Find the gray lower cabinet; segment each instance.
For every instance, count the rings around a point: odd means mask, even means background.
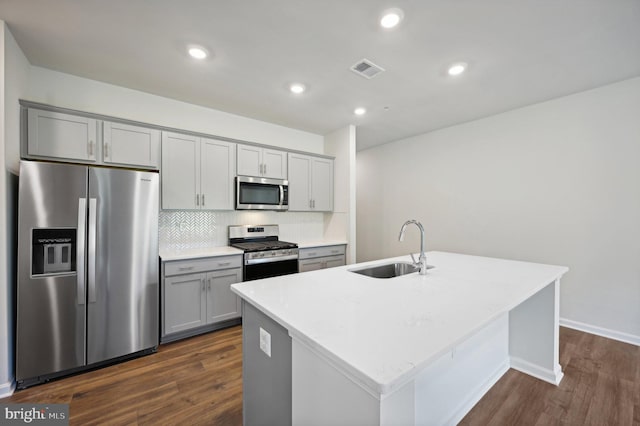
[[[230,290],[230,285],[242,281],[242,255],[227,256],[162,262],[162,309],[161,344],[224,327],[240,323],[241,311],[241,300]]]
[[[166,277],[164,281],[164,335],[179,332],[201,326],[206,324],[206,300],[203,296],[203,292],[204,282],[206,274],[191,274],[172,277]]]
[[[329,268],[346,265],[346,245],[333,245],[331,246],[326,246],[306,248],[299,249],[299,272],[303,272]]]
[[[234,293],[230,290],[230,285],[242,281],[242,271],[239,267],[206,273],[207,292],[206,290],[206,313],[207,323],[214,323],[234,318],[241,317],[241,299]]]

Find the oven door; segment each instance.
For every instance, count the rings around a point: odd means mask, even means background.
[[[253,280],[278,276],[296,273],[298,272],[298,257],[290,258],[285,260],[265,261],[257,261],[257,263],[247,263],[252,261],[245,261],[244,270],[244,281],[248,281]]]
[[[282,211],[288,209],[288,181],[284,180],[263,178],[244,176],[238,176],[236,179],[236,210],[275,210]]]

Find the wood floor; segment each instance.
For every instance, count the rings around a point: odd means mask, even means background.
[[[105,368],[62,379],[16,392],[10,398],[0,399],[0,404],[8,402],[67,403],[70,407],[70,425],[242,425],[242,330],[240,326],[231,328],[169,344],[160,346],[157,353]]]
[[[242,425],[242,404],[241,327],[238,326],[159,347],[158,353],[117,365],[23,390],[0,402],[69,403],[72,425],[108,424],[121,425]],[[462,421],[463,425],[640,425],[640,348],[562,327],[560,337],[560,356],[565,376],[560,386],[556,387],[513,370],[508,371]]]

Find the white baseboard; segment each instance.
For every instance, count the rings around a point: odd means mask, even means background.
[[[505,360],[495,372],[490,376],[486,382],[482,384],[471,393],[469,397],[455,412],[445,424],[448,425],[457,425],[480,400],[497,382],[509,369],[509,361]]]
[[[15,381],[12,381],[1,384],[0,385],[0,398],[2,398],[7,397],[12,395],[15,389]]]
[[[516,357],[511,357],[510,361],[511,363],[511,368],[557,386],[564,376],[561,369],[560,365],[556,365],[555,370],[550,370]]]
[[[559,322],[561,326],[577,330],[611,339],[635,345],[640,347],[640,336],[608,329],[601,327],[595,326],[580,322],[571,320],[564,318],[560,318]]]

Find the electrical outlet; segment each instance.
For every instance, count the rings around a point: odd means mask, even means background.
[[[271,357],[271,334],[266,331],[262,328],[260,326],[260,348],[267,356]]]

